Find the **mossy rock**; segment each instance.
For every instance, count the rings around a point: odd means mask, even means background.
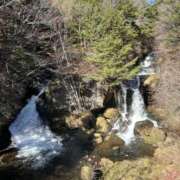
[[[144,121],[137,122],[135,125],[135,127],[134,131],[135,135],[140,135],[141,136],[148,135],[153,127],[154,126],[152,122],[148,120]]]
[[[106,110],[103,115],[103,116],[111,121],[113,121],[120,117],[120,113],[118,109],[116,108],[110,108],[106,109]]]
[[[164,131],[160,129],[156,128],[152,128],[150,132],[148,132],[150,133],[144,136],[143,137],[143,138],[145,142],[145,143],[152,144],[157,144],[161,142],[165,141],[166,135]]]
[[[166,135],[164,131],[158,128],[153,127],[153,123],[150,121],[141,121],[143,122],[138,122],[136,123],[134,131],[136,135],[138,135],[143,139],[145,143],[149,144],[156,145],[159,143],[164,141],[166,137]]]

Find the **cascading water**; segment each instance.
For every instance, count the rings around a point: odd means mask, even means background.
[[[126,144],[129,144],[135,138],[134,131],[135,126],[136,122],[148,120],[152,122],[156,128],[158,126],[156,121],[153,120],[148,117],[148,113],[146,111],[143,97],[142,96],[140,90],[140,76],[146,74],[146,75],[155,73],[154,72],[154,69],[152,69],[152,63],[149,63],[152,61],[152,57],[150,57],[148,56],[142,64],[142,70],[138,76],[134,79],[127,82],[129,83],[125,84],[122,84],[121,86],[123,98],[122,113],[122,118],[117,121],[114,125],[113,130],[119,131],[117,133],[118,137],[119,136],[124,140]],[[127,93],[128,89],[132,91],[132,101],[130,106],[130,110],[128,112],[127,103]],[[150,70],[148,69],[149,67],[150,69]]]
[[[62,148],[61,138],[52,133],[48,126],[45,125],[38,112],[36,109],[36,103],[39,97],[43,92],[44,91],[41,91],[38,96],[32,96],[25,107],[21,110],[20,114],[17,117],[15,121],[11,124],[10,129],[9,127],[12,137],[12,146],[14,146],[19,149],[18,150],[17,158],[21,158],[23,159],[30,160],[33,168],[37,168],[42,167],[50,160],[56,156],[61,152]]]

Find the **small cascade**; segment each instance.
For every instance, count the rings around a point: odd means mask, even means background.
[[[158,126],[156,121],[153,120],[149,118],[145,108],[144,100],[140,91],[140,76],[143,74],[153,72],[155,71],[149,70],[148,71],[148,67],[151,68],[150,58],[147,57],[143,63],[142,70],[138,76],[134,79],[129,81],[124,84],[121,85],[122,92],[122,96],[123,102],[121,103],[122,109],[122,118],[117,121],[114,125],[112,130],[116,130],[117,131],[117,135],[121,137],[125,142],[127,144],[129,144],[135,137],[134,132],[135,124],[140,121],[144,121],[147,120],[151,121],[154,125],[156,127]],[[130,90],[132,91],[132,101],[129,109],[128,111],[127,95],[127,91]],[[145,67],[147,68],[145,71],[144,68]]]
[[[140,65],[141,65],[141,72],[139,73],[140,77],[142,75],[150,75],[155,74],[154,59],[155,59],[153,54],[151,54],[147,56],[144,61],[142,61]]]
[[[26,160],[30,160],[33,168],[37,168],[42,167],[50,160],[56,156],[61,152],[62,148],[62,142],[61,144],[62,139],[51,132],[51,131],[47,125],[45,125],[38,112],[36,108],[36,103],[39,97],[44,91],[43,89],[37,96],[32,96],[31,98],[25,106],[21,111],[15,120],[11,125],[9,129],[11,133],[12,137],[12,145],[10,146],[16,147],[18,150],[17,158],[21,158]]]

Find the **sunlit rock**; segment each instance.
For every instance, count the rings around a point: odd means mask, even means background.
[[[96,125],[97,131],[103,133],[107,133],[110,127],[109,123],[107,121],[104,117],[98,117],[96,121]]]
[[[81,169],[81,180],[92,180],[93,176],[93,168],[90,166],[83,166]]]
[[[106,110],[103,115],[104,117],[108,119],[108,121],[112,123],[113,122],[117,120],[119,117],[120,119],[120,110],[115,108],[110,108],[106,109]]]

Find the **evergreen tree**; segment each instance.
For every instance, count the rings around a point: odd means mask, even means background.
[[[109,0],[76,0],[75,6],[72,9],[72,19],[68,22],[68,26],[70,34],[71,39],[71,43],[73,42],[75,46],[79,45],[85,49],[85,55],[84,59],[91,62],[96,64],[99,70],[95,77],[102,80],[111,80],[112,83],[119,83],[120,80],[129,79],[136,75],[139,69],[137,65],[137,61],[141,56],[141,50],[143,42],[143,38],[149,38],[151,33],[144,22],[138,25],[138,19],[140,16],[140,11],[134,6],[132,1],[130,0],[113,1]]]

